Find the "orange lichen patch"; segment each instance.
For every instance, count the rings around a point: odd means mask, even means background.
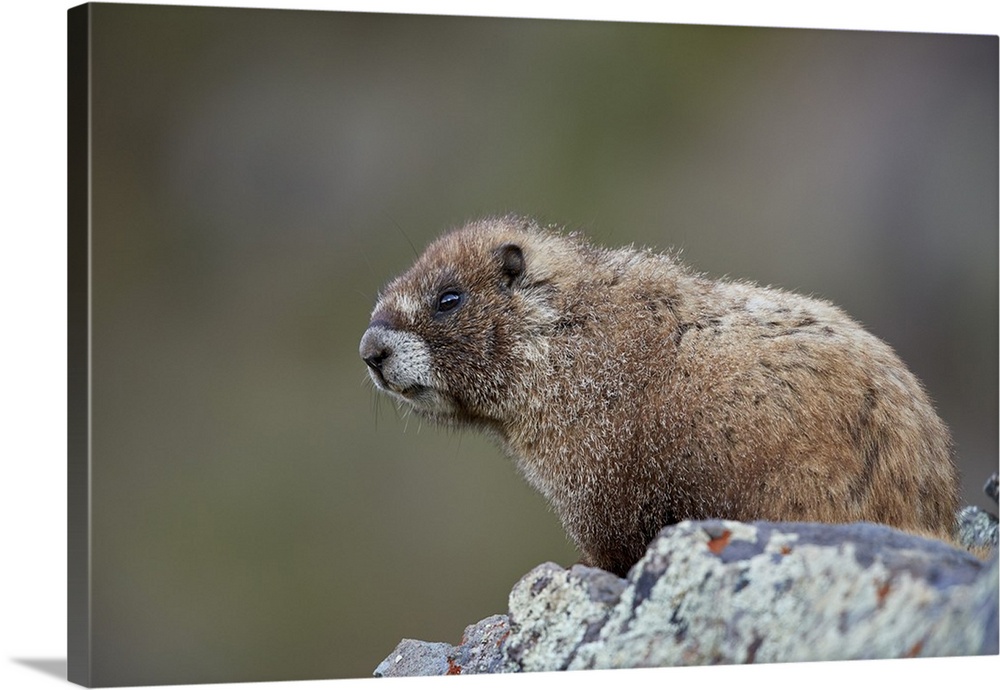
[[[878,587],[876,591],[877,601],[877,605],[880,609],[884,604],[885,599],[891,589],[889,580],[887,580]]]
[[[445,675],[457,675],[461,674],[462,670],[460,666],[456,664],[452,658],[448,656],[447,660],[448,664],[448,669]]]
[[[922,650],[923,641],[918,641],[906,652],[905,657],[912,658],[918,656]]]
[[[729,530],[725,530],[722,534],[709,540],[707,545],[709,550],[714,554],[718,555],[723,551],[730,541],[731,533]]]
[[[783,545],[780,549],[781,556],[782,555],[788,555],[792,552],[792,548],[791,547],[787,545]]]

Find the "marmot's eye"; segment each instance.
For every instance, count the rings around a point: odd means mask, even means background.
[[[438,300],[437,309],[437,313],[439,314],[451,311],[458,307],[462,301],[463,297],[462,293],[454,290],[448,290],[441,294]]]

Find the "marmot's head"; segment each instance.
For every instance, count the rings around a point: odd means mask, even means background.
[[[558,318],[551,302],[557,290],[552,280],[563,266],[546,258],[546,248],[571,240],[541,229],[533,222],[517,216],[481,220],[449,233],[434,241],[409,270],[392,281],[381,293],[359,348],[375,386],[427,417],[443,423],[475,423],[492,426],[503,422],[507,414],[518,406],[526,384],[526,372],[546,356],[548,336]]]

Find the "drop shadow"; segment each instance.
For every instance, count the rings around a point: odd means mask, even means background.
[[[16,658],[11,661],[63,680],[67,680],[67,659],[63,658],[42,658],[38,659],[22,658]]]

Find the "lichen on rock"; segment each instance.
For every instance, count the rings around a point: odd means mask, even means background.
[[[715,520],[682,522],[664,529],[624,579],[601,570],[578,565],[566,569],[551,563],[541,564],[522,578],[510,593],[508,615],[491,617],[467,628],[460,646],[404,640],[376,671],[376,675],[422,675],[742,663],[998,654],[998,567],[996,555],[985,562],[945,543],[874,524],[748,523]]]
[[[996,550],[998,546],[998,516],[977,506],[970,505],[960,510],[957,515],[957,534],[959,542],[968,549],[979,550]],[[982,489],[995,505],[998,501],[998,473],[994,472],[987,481]]]

